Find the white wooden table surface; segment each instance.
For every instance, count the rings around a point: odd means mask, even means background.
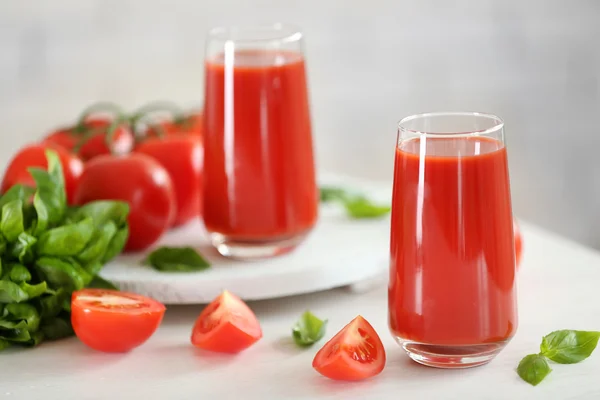
[[[250,349],[236,356],[214,354],[198,351],[189,342],[191,328],[200,306],[170,307],[160,328],[145,345],[127,354],[104,354],[88,349],[75,338],[45,344],[33,350],[10,350],[0,354],[0,398],[60,400],[75,399],[290,399],[316,398],[331,399],[517,399],[600,399],[600,350],[584,362],[574,365],[552,365],[554,370],[537,388],[526,384],[515,374],[515,368],[522,357],[537,350],[542,336],[557,328],[600,330],[600,304],[598,300],[600,277],[600,254],[527,224],[523,224],[525,251],[519,278],[520,323],[516,337],[496,359],[486,366],[464,370],[443,370],[424,367],[411,362],[388,334],[385,278],[363,293],[342,289],[295,297],[250,303],[262,323],[264,338]],[[357,314],[361,314],[370,321],[382,337],[388,356],[387,366],[379,377],[358,383],[334,382],[320,376],[311,368],[311,361],[319,346],[304,350],[296,348],[291,341],[290,327],[305,308],[329,319],[327,339]]]

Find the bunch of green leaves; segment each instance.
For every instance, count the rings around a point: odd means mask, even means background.
[[[35,181],[37,190],[17,184],[7,191],[0,199],[0,350],[14,344],[35,346],[45,339],[58,339],[72,334],[70,322],[70,298],[73,291],[88,287],[113,287],[110,283],[97,276],[103,265],[121,252],[128,236],[127,216],[129,211],[128,204],[117,201],[96,201],[80,207],[69,208],[67,204],[62,168],[56,152],[47,151],[48,171],[37,168],[28,169]]]
[[[322,186],[320,189],[320,200],[324,203],[335,202],[341,204],[345,209],[348,216],[354,219],[378,218],[388,214],[392,208],[388,205],[379,204],[371,200],[362,194],[347,190],[339,187],[329,186]]]
[[[522,359],[517,368],[517,372],[522,379],[535,386],[541,382],[552,370],[548,362],[548,359],[556,363],[563,364],[572,364],[581,362],[590,356],[596,347],[600,336],[600,332],[594,331],[560,330],[551,333],[543,337],[540,347],[540,353],[528,355]]]

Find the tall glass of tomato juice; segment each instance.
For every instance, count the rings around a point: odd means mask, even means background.
[[[506,149],[504,143],[503,121],[496,116],[477,113],[434,113],[407,117],[400,122],[396,148],[391,226],[389,301],[389,324],[392,334],[412,359],[426,365],[445,368],[462,368],[485,364],[495,357],[514,336],[517,325],[513,223]]]
[[[264,258],[285,253],[295,248],[311,230],[317,221],[318,207],[318,188],[316,184],[309,104],[302,32],[293,26],[277,24],[273,26],[216,28],[209,33],[206,49],[205,76],[204,145],[204,222],[213,244],[222,255],[240,259]]]

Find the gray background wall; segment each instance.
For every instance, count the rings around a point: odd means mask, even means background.
[[[481,0],[477,1],[407,0],[289,0],[1,0],[0,7],[0,160],[3,166],[18,147],[39,137],[57,124],[72,119],[80,108],[98,99],[117,101],[131,108],[153,99],[173,99],[189,106],[202,104],[204,36],[209,27],[225,24],[290,21],[305,29],[318,163],[322,170],[343,172],[372,179],[391,180],[396,121],[412,113],[436,110],[475,110],[493,112],[506,119],[515,212],[518,216],[600,249],[600,159],[597,155],[600,135],[600,1],[588,0]]]

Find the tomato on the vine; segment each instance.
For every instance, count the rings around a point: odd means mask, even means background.
[[[60,146],[52,144],[31,144],[19,150],[9,163],[3,178],[0,190],[3,194],[15,184],[22,184],[28,186],[35,187],[34,179],[27,169],[31,167],[37,167],[47,169],[47,165],[46,150],[52,150],[56,152],[59,157],[62,167],[68,203],[73,205],[75,192],[80,178],[83,172],[84,168],[83,162],[76,156],[70,153]]]
[[[176,211],[176,206],[172,183],[168,173],[157,161],[146,155],[133,153],[123,156],[100,155],[87,163],[75,195],[75,203],[81,205],[96,200],[121,200],[127,202],[131,208],[128,218],[129,226],[129,237],[124,250],[132,251],[143,250],[158,240],[171,225]]]
[[[81,341],[93,349],[106,352],[125,352],[139,346],[149,339],[159,326],[165,311],[165,306],[157,301],[147,297],[131,293],[102,289],[84,289],[73,293],[71,304],[71,320],[74,332]]]
[[[379,374],[385,366],[386,356],[382,342],[374,329],[360,314],[340,331],[319,350],[313,361],[313,367],[321,374],[331,379],[353,381],[365,379]]]
[[[188,135],[173,135],[162,138],[150,138],[137,145],[134,151],[140,153],[148,155],[158,161],[168,172],[172,180],[176,202],[176,215],[172,225],[181,225],[200,215],[201,210],[202,176],[202,147],[200,137]]]
[[[262,338],[262,331],[259,323],[253,311],[239,298],[228,291],[224,292],[205,307],[197,319],[192,332],[191,341],[194,346],[206,350],[227,353],[237,353],[249,347]]]
[[[99,155],[106,154],[123,154],[128,153],[132,149],[134,142],[133,134],[126,124],[118,124],[111,134],[110,129],[113,120],[106,118],[92,117],[86,119],[83,123],[72,127],[60,129],[51,133],[45,137],[44,142],[59,145],[72,152],[76,153],[84,160],[89,160]],[[107,140],[111,143],[109,147]],[[110,133],[111,137],[107,138]]]

